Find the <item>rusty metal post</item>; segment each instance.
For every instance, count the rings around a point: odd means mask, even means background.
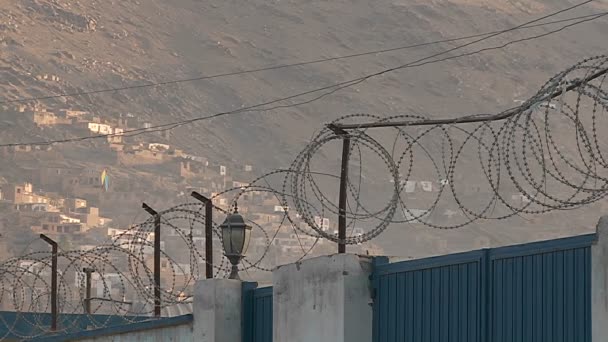
[[[345,242],[346,236],[346,211],[347,189],[348,168],[350,153],[350,137],[346,131],[334,125],[327,126],[337,135],[342,136],[343,140],[341,166],[339,197],[339,202],[338,207],[339,211],[338,226],[338,253],[342,254],[346,252],[346,246]]]
[[[200,201],[204,203],[205,207],[205,248],[206,270],[206,279],[213,279],[213,224],[212,218],[213,212],[213,204],[211,200],[195,191],[191,192],[191,196]]]
[[[159,214],[145,203],[142,203],[142,208],[154,217],[154,226],[155,224],[154,233],[154,280],[155,284],[154,293],[154,313],[155,317],[161,317],[161,278],[160,255],[160,236],[161,218]]]
[[[51,331],[56,331],[57,329],[58,314],[57,297],[57,276],[58,272],[57,270],[58,248],[58,243],[43,234],[40,234],[40,238],[52,246],[52,251],[51,274]]]
[[[83,268],[83,272],[85,273],[86,277],[86,286],[84,304],[85,313],[90,314],[91,314],[91,274],[96,271],[95,270],[91,268]]]

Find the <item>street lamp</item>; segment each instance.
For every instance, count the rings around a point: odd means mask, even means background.
[[[235,203],[234,212],[228,215],[225,220],[220,226],[222,232],[222,236],[224,251],[226,256],[232,264],[232,268],[229,279],[240,279],[238,273],[238,265],[244,256],[248,247],[252,227],[246,224],[242,216],[238,212],[238,208]]]

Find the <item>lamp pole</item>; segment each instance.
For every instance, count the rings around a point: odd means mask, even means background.
[[[191,192],[191,196],[200,201],[204,203],[205,207],[205,248],[206,270],[206,279],[213,279],[213,234],[213,223],[212,219],[213,211],[213,205],[212,201],[208,198],[195,191]]]
[[[154,280],[155,284],[154,293],[154,313],[155,317],[161,317],[161,279],[160,256],[160,236],[161,218],[159,214],[145,203],[142,203],[142,208],[147,212],[154,217]]]
[[[49,244],[52,248],[51,276],[51,331],[56,331],[57,329],[58,308],[57,305],[57,275],[58,243],[43,234],[40,234],[40,238]]]

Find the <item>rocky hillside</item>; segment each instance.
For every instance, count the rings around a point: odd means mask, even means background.
[[[207,1],[195,0],[132,0],[110,1],[80,0],[3,0],[0,7],[0,102],[23,98],[127,86],[225,73],[414,44],[507,28],[574,4],[565,0],[404,0],[382,1],[340,0]],[[171,143],[197,152],[211,159],[242,161],[264,169],[286,166],[309,138],[323,123],[342,115],[359,112],[386,115],[414,112],[437,117],[496,111],[513,106],[515,100],[526,98],[554,74],[584,57],[605,53],[608,20],[601,19],[547,37],[468,57],[395,72],[343,90],[310,104],[290,108],[225,116],[172,130]],[[446,43],[417,48],[291,68],[140,89],[36,101],[37,105],[51,107],[59,105],[88,110],[108,118],[130,113],[156,124],[160,124],[232,110],[355,78],[453,47],[456,43]],[[25,130],[14,116],[4,116],[0,122],[0,142],[27,141],[32,139],[66,137],[65,132]],[[465,51],[496,45],[531,34],[540,34],[557,25],[514,32]],[[559,19],[608,10],[608,2],[597,1],[555,18]],[[583,224],[595,223],[598,213],[594,212]],[[286,105],[311,98],[304,97],[279,104]],[[4,103],[4,110],[11,110],[17,103]],[[390,251],[399,254],[399,242]],[[324,157],[335,162],[337,154]],[[559,218],[548,219],[546,223],[559,222]],[[496,241],[511,242],[498,235]],[[397,230],[392,236],[403,237]]]

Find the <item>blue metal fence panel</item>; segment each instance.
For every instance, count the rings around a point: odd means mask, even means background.
[[[488,341],[501,342],[538,342],[549,341],[554,342],[591,341],[591,305],[590,301],[591,287],[591,272],[590,245],[594,238],[593,234],[585,236],[490,250],[488,255],[490,264],[491,275],[490,284],[491,328]]]
[[[372,278],[374,293],[373,342],[420,341],[424,342],[451,341],[509,342],[546,341],[569,342],[574,341],[591,342],[591,257],[590,246],[596,238],[595,233],[582,236],[492,249],[389,264],[387,258],[375,258]]]
[[[376,264],[373,279],[375,291],[374,324],[374,341],[379,342],[407,341],[426,342],[444,341],[465,342],[481,341],[482,322],[481,311],[483,304],[482,270],[485,266],[483,258],[484,253],[480,251],[390,264]]]
[[[252,342],[272,342],[273,313],[272,308],[273,302],[272,287],[266,287],[254,290],[253,304],[255,313],[254,320],[254,338]]]
[[[243,320],[244,324],[243,335],[243,342],[272,342],[273,326],[273,304],[272,287],[256,288],[254,283],[244,284],[243,291],[243,311],[244,315]]]

